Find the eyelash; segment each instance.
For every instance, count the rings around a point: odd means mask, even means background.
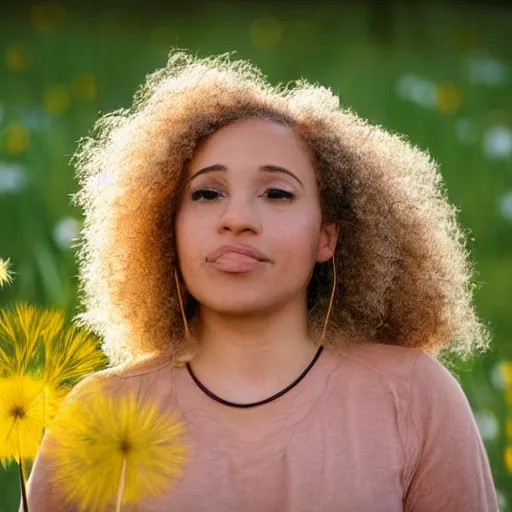
[[[200,188],[193,192],[191,197],[193,201],[198,201],[202,200],[207,201],[212,201],[216,200],[220,196],[220,192],[214,189],[208,188]],[[278,194],[283,197],[277,198],[271,198],[267,196],[270,200],[275,201],[279,201],[283,200],[285,201],[289,201],[295,198],[295,194],[291,192],[282,189],[276,188],[268,188],[265,193],[269,193]],[[207,194],[216,194],[216,197],[206,198]]]

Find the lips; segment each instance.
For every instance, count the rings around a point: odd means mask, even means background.
[[[212,263],[216,261],[225,255],[229,253],[233,253],[243,255],[252,258],[257,261],[261,262],[270,261],[270,258],[260,251],[253,247],[249,245],[245,244],[229,244],[221,246],[212,252],[207,256],[206,261]]]
[[[270,258],[260,251],[250,245],[244,244],[228,244],[220,247],[207,256],[206,261],[219,271],[235,274],[248,273],[255,269],[264,262],[269,262]]]

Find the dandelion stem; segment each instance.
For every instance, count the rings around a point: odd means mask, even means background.
[[[46,426],[46,412],[47,394],[47,389],[46,384],[45,387],[43,389],[43,419],[43,430]]]
[[[121,510],[121,505],[125,487],[126,477],[126,457],[124,457],[123,460],[120,479],[118,489],[116,512],[120,512]]]
[[[29,512],[28,505],[27,495],[26,494],[25,477],[23,469],[23,462],[21,458],[21,456],[19,456],[19,470],[20,484],[22,497],[23,507],[23,511],[25,512]]]
[[[27,467],[27,463],[26,459],[22,459],[22,463],[21,461],[22,466],[24,481],[24,482],[26,486],[28,473]]]

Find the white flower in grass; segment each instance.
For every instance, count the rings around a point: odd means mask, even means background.
[[[59,246],[63,249],[69,249],[77,237],[80,229],[80,222],[76,218],[70,217],[65,217],[58,222],[54,229],[53,235],[55,240]]]
[[[27,179],[27,171],[25,167],[18,163],[0,162],[0,194],[14,193],[20,190],[25,186]]]
[[[496,389],[502,391],[506,389],[507,387],[512,386],[512,361],[503,360],[496,364],[493,368],[490,375],[491,381]]]
[[[505,495],[498,489],[496,489],[498,505],[500,511],[505,511],[507,506],[507,503]]]
[[[499,431],[499,427],[498,422],[494,414],[488,411],[478,411],[474,413],[476,422],[483,440],[489,440],[493,439],[497,436]]]
[[[484,153],[490,158],[497,159],[509,157],[512,153],[512,131],[507,125],[496,125],[489,128],[484,135],[483,146]]]
[[[436,108],[437,100],[437,86],[432,82],[411,73],[406,73],[399,78],[396,84],[396,93],[403,99],[408,100],[427,108]]]
[[[31,130],[35,131],[44,128],[48,125],[50,121],[50,117],[41,106],[25,106],[19,108],[19,116],[24,126]]]
[[[500,209],[501,213],[504,217],[512,222],[512,191],[509,191],[509,192],[502,196],[502,197],[500,201]]]
[[[508,83],[510,76],[510,70],[504,63],[484,53],[480,52],[470,56],[468,63],[468,77],[471,82],[477,84],[481,84],[493,86],[500,86]]]

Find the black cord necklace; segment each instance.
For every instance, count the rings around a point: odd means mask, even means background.
[[[311,362],[298,378],[285,388],[277,393],[268,398],[256,402],[243,404],[228,401],[221,398],[213,393],[200,382],[193,372],[189,362],[186,363],[186,367],[190,375],[198,387],[208,396],[221,404],[233,407],[242,408],[249,408],[268,403],[280,397],[293,388],[302,380],[315,364],[319,357],[324,347],[320,346]]]

